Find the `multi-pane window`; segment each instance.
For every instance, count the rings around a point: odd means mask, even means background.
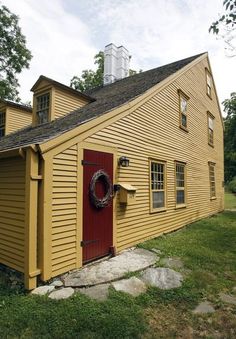
[[[212,77],[209,71],[206,69],[206,79],[207,95],[211,98],[212,96]]]
[[[213,146],[214,144],[214,118],[208,111],[208,141],[209,145]]]
[[[209,171],[210,187],[210,198],[215,198],[216,196],[215,178],[215,164],[210,162],[209,163]]]
[[[36,110],[37,122],[38,124],[42,124],[48,122],[49,118],[49,104],[50,98],[49,93],[36,97]]]
[[[5,112],[0,112],[0,137],[6,136],[5,135],[5,128],[6,120],[6,116]]]
[[[183,163],[180,163],[176,162],[175,167],[176,186],[176,205],[182,205],[186,203],[186,189],[185,166],[187,166]]]
[[[166,166],[164,162],[152,161],[150,163],[150,190],[151,198],[150,196],[151,206],[151,211],[154,211],[160,209],[164,209],[166,205],[165,201],[166,201],[165,174],[165,166]]]
[[[186,130],[187,130],[187,117],[188,103],[188,99],[189,99],[183,92],[179,90],[179,103],[180,121],[180,127]]]

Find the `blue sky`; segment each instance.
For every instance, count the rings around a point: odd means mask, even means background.
[[[23,101],[32,100],[30,89],[41,74],[45,75],[68,85],[73,75],[79,75],[83,69],[94,68],[93,61],[94,55],[111,41],[117,45],[124,45],[129,51],[132,56],[130,68],[146,70],[183,58],[206,51],[208,50],[220,101],[228,98],[231,92],[236,91],[236,57],[230,58],[226,56],[223,42],[207,32],[212,21],[216,19],[222,10],[222,0],[127,0],[39,0],[2,0],[3,4],[20,17],[20,25],[27,39],[28,48],[32,51],[33,57],[29,71],[25,69],[19,77],[21,86],[20,94]]]

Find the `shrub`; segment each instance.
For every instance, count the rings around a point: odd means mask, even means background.
[[[229,183],[228,188],[229,186],[229,190],[233,193],[236,193],[236,177],[234,177]]]

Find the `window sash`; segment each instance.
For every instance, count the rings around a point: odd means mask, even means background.
[[[177,163],[175,165],[175,176],[176,194],[176,205],[182,205],[186,203],[186,174],[185,172],[186,166],[185,164]]]
[[[6,113],[4,112],[0,112],[0,137],[6,136],[5,135],[5,131],[6,117]]]
[[[210,198],[215,198],[216,196],[216,192],[215,175],[215,165],[213,164],[209,164],[209,172],[210,188]]]
[[[48,122],[49,118],[49,111],[50,101],[50,97],[49,93],[46,93],[46,94],[39,96],[36,99],[36,112],[37,120],[38,124],[40,124]]]
[[[208,115],[208,143],[213,146],[214,140],[214,118],[209,115],[209,112]]]
[[[188,97],[180,90],[178,90],[179,96],[179,113],[180,127],[184,127],[182,128],[187,129],[187,122],[188,102]]]
[[[150,203],[151,211],[154,211],[159,210],[165,208],[166,204],[166,200],[165,173],[165,163],[156,161],[150,161]]]
[[[206,68],[206,82],[207,92],[208,96],[212,97],[211,96],[212,92],[212,77],[208,70]]]

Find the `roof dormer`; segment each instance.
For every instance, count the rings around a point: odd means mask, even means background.
[[[31,89],[34,93],[33,98],[33,126],[44,123],[49,122],[62,117],[75,110],[80,108],[93,101],[94,99],[70,87],[51,79],[41,75],[37,81]]]
[[[0,138],[11,133],[16,131],[29,125],[32,123],[32,110],[31,106],[26,105],[17,103],[9,100],[6,100],[0,99]]]

